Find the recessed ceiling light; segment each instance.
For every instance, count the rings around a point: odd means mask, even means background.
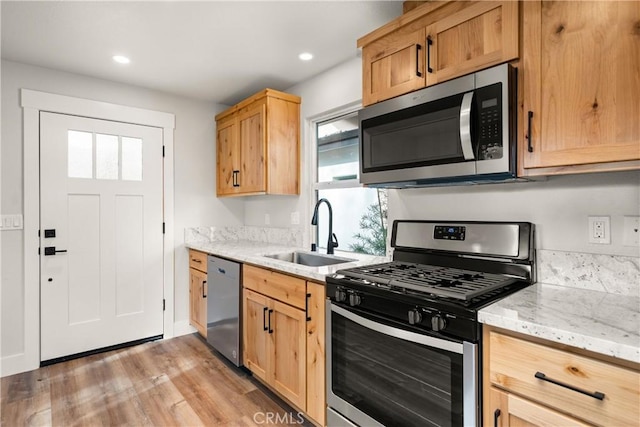
[[[312,53],[304,52],[300,54],[299,55],[299,59],[304,61],[308,61],[312,59],[313,57]]]
[[[116,62],[122,64],[126,64],[130,63],[130,59],[127,57],[120,55],[116,55],[111,58]]]

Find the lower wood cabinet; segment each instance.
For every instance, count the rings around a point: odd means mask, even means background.
[[[538,339],[531,339],[505,331],[485,328],[483,345],[485,354],[484,367],[484,394],[484,424],[502,427],[511,426],[618,426],[637,425],[640,418],[640,366],[629,362],[610,360],[604,356],[590,354],[584,351]]]
[[[324,286],[295,277],[248,265],[243,267],[243,363],[258,378],[280,395],[318,424],[324,425],[325,419],[324,321]]]
[[[195,327],[200,334],[205,338],[207,334],[207,277],[207,254],[193,250],[189,250],[189,263],[190,267],[189,271],[190,281],[189,292],[190,324]]]
[[[485,425],[491,425],[495,427],[533,427],[542,426],[585,427],[590,425],[577,420],[574,418],[561,414],[546,407],[503,391],[495,387],[491,387],[490,396],[489,395],[491,409],[494,411],[488,415],[493,421],[489,424],[485,423]]]
[[[306,319],[305,312],[244,288],[244,325],[245,341],[244,364],[257,377],[261,379],[288,400],[302,410],[306,410],[306,382],[305,378],[306,358]]]

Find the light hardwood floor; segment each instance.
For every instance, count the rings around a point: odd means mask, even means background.
[[[141,426],[212,426],[297,425],[300,419],[298,413],[269,392],[248,374],[230,365],[208,347],[202,339],[195,334],[162,341],[158,341],[60,363],[1,379],[1,426],[114,426],[118,425]]]

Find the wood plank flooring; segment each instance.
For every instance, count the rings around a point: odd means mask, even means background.
[[[0,418],[2,426],[216,426],[299,425],[301,419],[296,412],[243,371],[234,367],[209,348],[199,336],[195,334],[153,342],[64,362],[1,379]]]

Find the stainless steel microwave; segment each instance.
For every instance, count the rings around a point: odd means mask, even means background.
[[[358,115],[360,130],[360,182],[369,186],[396,188],[511,180],[516,178],[516,69],[506,63],[375,104],[362,109]]]

